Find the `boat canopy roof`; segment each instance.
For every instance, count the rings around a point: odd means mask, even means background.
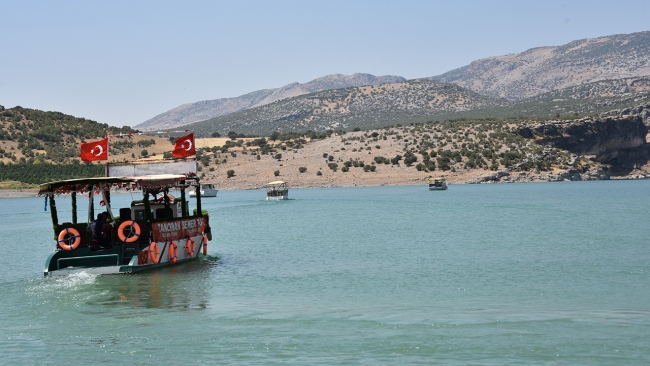
[[[446,179],[443,177],[438,177],[434,178],[429,178],[430,183],[432,181],[443,181]]]
[[[159,192],[169,188],[180,186],[182,181],[189,179],[194,179],[185,175],[171,174],[162,174],[158,175],[135,176],[129,177],[100,177],[73,179],[57,181],[45,183],[39,185],[39,195],[54,194],[59,195],[64,194],[68,194],[72,192],[83,193],[90,191],[110,190],[111,187],[132,189],[134,190],[145,189],[153,193]]]
[[[274,181],[272,182],[267,183],[267,186],[277,186],[284,185],[287,183],[283,181]]]

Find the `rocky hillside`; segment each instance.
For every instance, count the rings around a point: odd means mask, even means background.
[[[503,106],[494,107],[458,112],[453,116],[440,116],[446,118],[461,119],[511,118],[536,119],[537,121],[581,118],[586,116],[595,117],[627,114],[631,108],[650,103],[650,77],[634,77],[632,78],[600,81],[553,91]],[[650,112],[644,109],[643,119],[648,120]]]
[[[204,145],[199,157],[201,177],[215,183],[222,189],[252,189],[261,187],[267,182],[280,179],[287,181],[294,187],[329,187],[336,186],[425,184],[428,177],[444,175],[452,183],[521,182],[650,178],[650,146],[646,141],[648,130],[639,115],[650,108],[649,104],[626,109],[630,111],[627,115],[543,122],[517,119],[490,119],[466,121],[415,123],[354,132],[335,131],[318,138],[288,134],[269,139],[228,140],[223,146]]]
[[[223,135],[231,131],[267,135],[275,131],[284,132],[299,132],[308,130],[319,131],[345,129],[355,127],[378,127],[403,122],[415,117],[430,116],[509,104],[508,100],[486,97],[453,84],[435,82],[424,79],[420,79],[396,83],[329,90],[300,96],[193,124],[183,127],[194,130],[198,135],[207,136],[216,131]]]
[[[445,174],[451,183],[469,183],[585,180],[619,178],[650,178],[650,150],[648,128],[643,122],[650,109],[648,103],[614,111],[608,116],[548,121],[527,120],[517,117],[400,124],[362,131],[329,131],[322,133],[299,133],[273,134],[267,138],[197,139],[197,160],[201,178],[218,184],[221,189],[257,188],[269,181],[281,179],[291,182],[293,187],[329,187],[336,186],[425,184],[428,177]],[[49,180],[101,174],[102,164],[78,164],[78,153],[79,127],[99,127],[93,133],[94,138],[105,136],[104,126],[56,113],[13,108],[2,112],[3,135],[1,140],[0,181],[38,183]],[[132,160],[136,158],[161,159],[168,155],[173,145],[168,137],[156,137],[129,133],[121,137],[116,136],[110,140],[111,161]],[[52,120],[50,127],[62,127],[58,129],[39,129],[35,120],[45,123],[47,119]]]
[[[650,76],[636,77],[617,79],[599,81],[591,83],[568,87],[563,89],[555,90],[528,99],[535,102],[540,101],[551,101],[580,100],[590,98],[596,98],[631,95],[637,93],[650,92]]]
[[[404,77],[394,76],[376,76],[368,74],[359,73],[351,75],[332,74],[322,77],[303,84],[297,83],[289,84],[279,88],[259,90],[233,98],[224,98],[185,104],[154,117],[134,127],[145,132],[159,129],[164,130],[173,128],[260,106],[268,104],[284,99],[325,90],[368,85],[378,85],[405,81]]]
[[[101,139],[109,135],[131,134],[135,131],[127,126],[120,128],[107,125],[83,118],[79,118],[58,112],[47,112],[33,109],[23,108],[19,106],[7,109],[0,105],[0,163],[28,163],[41,162],[68,163],[79,158],[79,145],[81,141]]]
[[[454,83],[482,94],[494,97],[501,97],[516,101],[555,90],[597,81],[650,75],[650,31],[618,35],[574,41],[562,46],[533,48],[522,53],[491,57],[474,61],[468,65],[431,78],[431,80]]]
[[[548,92],[516,103],[511,103],[504,99],[491,99],[449,83],[445,84],[434,83],[427,79],[421,79],[372,87],[338,89],[305,95],[186,126],[205,136],[217,131],[222,135],[230,131],[241,133],[267,135],[274,131],[286,132],[317,131],[360,128],[364,129],[381,127],[399,123],[403,124],[432,121],[502,118],[518,118],[542,120],[573,119],[588,116],[595,117],[603,115],[621,114],[631,105],[635,106],[650,103],[650,77],[634,77],[623,79],[600,81]]]

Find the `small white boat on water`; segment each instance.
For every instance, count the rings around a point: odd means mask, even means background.
[[[288,184],[283,181],[275,181],[268,183],[265,187],[267,192],[266,201],[275,200],[288,200]]]
[[[200,193],[201,197],[216,197],[217,195],[218,189],[215,188],[214,184],[205,183],[200,185]],[[195,197],[196,195],[196,191],[194,190],[190,190],[189,192],[189,196],[191,197]]]
[[[429,178],[428,182],[428,186],[430,191],[437,190],[446,190],[447,186],[446,179],[442,177],[439,177],[435,178]]]

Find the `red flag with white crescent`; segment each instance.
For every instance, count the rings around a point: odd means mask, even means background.
[[[101,140],[92,142],[82,143],[80,145],[80,157],[82,161],[90,162],[100,160],[108,160],[108,138],[106,138]]]
[[[182,158],[190,156],[195,154],[194,134],[192,132],[191,134],[181,137],[176,140],[174,148],[172,152],[172,156],[178,158]]]

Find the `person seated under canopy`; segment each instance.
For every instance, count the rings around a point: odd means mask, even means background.
[[[164,201],[164,197],[167,196],[170,204],[174,204],[175,200],[175,197],[172,195],[168,193],[167,194],[163,193],[160,197],[154,197],[154,202],[157,203],[163,203]]]
[[[90,231],[92,235],[92,241],[94,249],[105,248],[111,248],[111,232],[112,226],[106,222],[107,218],[109,216],[107,212],[102,212],[97,214],[97,218],[88,226],[88,231]]]

